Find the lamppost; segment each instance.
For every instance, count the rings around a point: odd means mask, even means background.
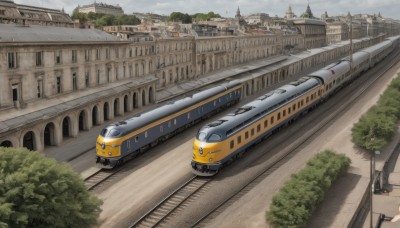
[[[370,165],[370,202],[370,227],[373,228],[373,202],[374,186],[375,168],[375,155],[380,155],[380,151],[373,151],[375,152],[371,152]],[[372,140],[373,142],[373,139]]]

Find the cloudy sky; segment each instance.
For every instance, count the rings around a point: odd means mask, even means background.
[[[219,14],[224,17],[234,17],[238,5],[243,16],[244,15],[255,13],[268,13],[271,17],[276,15],[283,17],[290,4],[295,14],[299,15],[305,11],[308,3],[309,3],[312,11],[315,16],[319,17],[326,10],[329,16],[344,15],[349,11],[353,14],[365,13],[372,14],[377,14],[380,12],[382,16],[395,19],[400,19],[400,0],[307,0],[215,0],[97,0],[98,3],[101,2],[108,4],[119,4],[127,15],[133,12],[154,13],[164,15],[168,15],[172,12],[181,12],[191,14],[200,12],[205,13],[212,11]],[[14,0],[15,3],[56,9],[60,9],[64,8],[67,13],[71,14],[72,11],[78,4],[83,5],[94,3],[94,0]]]

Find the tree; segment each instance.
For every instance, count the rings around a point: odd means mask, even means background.
[[[88,15],[84,13],[80,13],[79,10],[78,6],[77,8],[74,9],[72,14],[71,18],[75,20],[78,19],[80,23],[84,23],[84,22],[88,21]]]
[[[187,14],[184,14],[180,12],[172,12],[169,17],[168,20],[171,21],[181,21],[183,23],[192,23],[192,17],[186,13]]]
[[[81,178],[66,164],[59,164],[53,159],[46,158],[42,155],[24,148],[0,148],[0,227],[89,227],[95,225],[98,217],[101,211],[100,206],[103,202],[88,192]]]

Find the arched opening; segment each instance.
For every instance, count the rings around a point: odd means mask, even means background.
[[[146,99],[145,92],[143,89],[142,94],[142,105],[145,106],[146,104]]]
[[[63,137],[66,138],[64,137],[69,137],[71,133],[71,120],[68,116],[66,117],[65,117],[63,121],[62,126]]]
[[[98,115],[98,110],[97,106],[94,106],[92,110],[92,124],[93,126],[98,125],[98,117],[97,119]]]
[[[151,86],[149,89],[149,103],[153,103],[154,102],[154,98],[153,89]]]
[[[79,131],[82,131],[87,129],[86,118],[86,113],[83,111],[81,111],[79,115]]]
[[[103,109],[104,115],[104,120],[109,120],[109,106],[108,102],[105,102],[104,105]]]
[[[137,108],[137,95],[136,91],[133,95],[133,100],[132,98],[133,102],[133,106],[131,107],[136,108]]]
[[[128,96],[126,96],[128,95],[124,96],[124,111],[125,113],[128,112]]]
[[[0,145],[0,147],[8,147],[6,148],[10,147],[13,147],[12,142],[7,140],[5,141],[3,141]]]
[[[33,132],[31,131],[30,131],[26,133],[23,138],[23,147],[24,147],[30,150],[35,150],[35,136]]]
[[[44,145],[47,146],[54,146],[55,144],[55,125],[52,123],[48,123],[45,128],[44,131]]]
[[[119,108],[119,98],[116,98],[114,101],[114,116],[119,116],[120,115]]]

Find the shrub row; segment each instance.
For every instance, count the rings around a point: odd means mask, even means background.
[[[293,175],[289,181],[287,181],[277,194],[273,198],[269,210],[266,215],[268,221],[277,227],[305,227],[312,214],[319,204],[324,198],[325,194],[335,180],[346,172],[351,162],[349,158],[344,155],[339,155],[327,150],[317,155],[309,161],[304,169],[297,174]]]
[[[397,123],[400,117],[400,77],[395,78],[389,86],[382,95],[381,95],[377,104],[370,108],[367,113],[364,114],[357,123],[355,123],[352,129],[352,141],[357,145],[370,151],[380,150],[389,142],[397,128]]]

